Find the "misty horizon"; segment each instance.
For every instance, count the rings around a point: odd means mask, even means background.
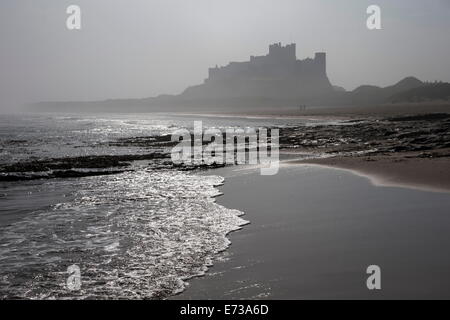
[[[297,58],[302,59],[314,56],[314,52],[327,52],[327,74],[332,84],[352,90],[361,85],[389,86],[408,76],[413,76],[425,81],[450,81],[449,63],[450,45],[445,31],[450,25],[447,18],[450,11],[449,2],[436,0],[425,3],[418,1],[376,1],[382,10],[382,30],[368,30],[365,25],[369,1],[352,1],[344,4],[328,1],[250,1],[245,3],[201,0],[188,4],[178,1],[134,1],[131,7],[122,2],[92,2],[81,0],[75,2],[82,9],[82,29],[74,31],[66,30],[66,8],[74,1],[42,1],[37,8],[32,1],[6,1],[1,4],[1,37],[4,47],[0,55],[0,64],[2,69],[0,110],[13,110],[18,105],[43,101],[98,101],[110,99],[144,98],[167,94],[179,94],[189,86],[202,83],[207,76],[208,68],[234,61],[247,61],[250,55],[263,55],[270,43],[297,43]]]

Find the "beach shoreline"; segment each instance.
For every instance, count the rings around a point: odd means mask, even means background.
[[[339,157],[319,158],[293,161],[289,163],[314,165],[348,170],[367,178],[375,185],[388,186],[395,186],[429,191],[450,193],[450,164],[448,158],[442,157],[419,158],[417,153],[405,153],[404,154],[343,157]]]

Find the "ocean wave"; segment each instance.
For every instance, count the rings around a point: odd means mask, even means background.
[[[228,209],[214,202],[220,192],[216,187],[224,182],[220,176],[204,176],[175,171],[153,170],[147,169],[110,176],[92,177],[74,180],[59,180],[50,183],[70,184],[74,193],[68,202],[62,203],[31,213],[21,220],[2,228],[0,239],[0,296],[10,298],[43,299],[85,298],[108,299],[161,299],[177,293],[183,290],[187,279],[204,274],[219,253],[231,244],[225,235],[240,228],[248,222],[239,217],[244,213],[237,210]],[[67,268],[72,265],[78,265],[81,273],[81,289],[76,291],[67,290],[66,282],[68,277]]]

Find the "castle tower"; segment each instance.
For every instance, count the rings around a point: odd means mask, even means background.
[[[317,67],[318,72],[323,75],[326,75],[326,53],[324,52],[317,52],[319,53],[315,53],[315,57],[314,60]]]
[[[276,43],[269,46],[269,54],[268,56],[272,58],[276,61],[295,61],[296,59],[296,46],[294,43],[286,45],[287,46],[282,46],[280,42]]]

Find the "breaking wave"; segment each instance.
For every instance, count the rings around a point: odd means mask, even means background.
[[[202,275],[213,262],[218,253],[226,249],[230,243],[225,235],[240,228],[248,222],[239,217],[244,213],[237,210],[228,209],[214,202],[220,193],[216,187],[223,183],[223,177],[196,175],[175,171],[155,171],[146,169],[133,172],[127,172],[115,175],[50,181],[59,189],[70,184],[72,192],[68,201],[29,214],[21,220],[0,229],[0,296],[9,298],[48,299],[54,298],[105,299],[109,298],[120,299],[161,299],[182,291],[186,280],[192,277]],[[66,284],[68,275],[67,268],[75,264],[81,269],[81,290],[69,291]]]

